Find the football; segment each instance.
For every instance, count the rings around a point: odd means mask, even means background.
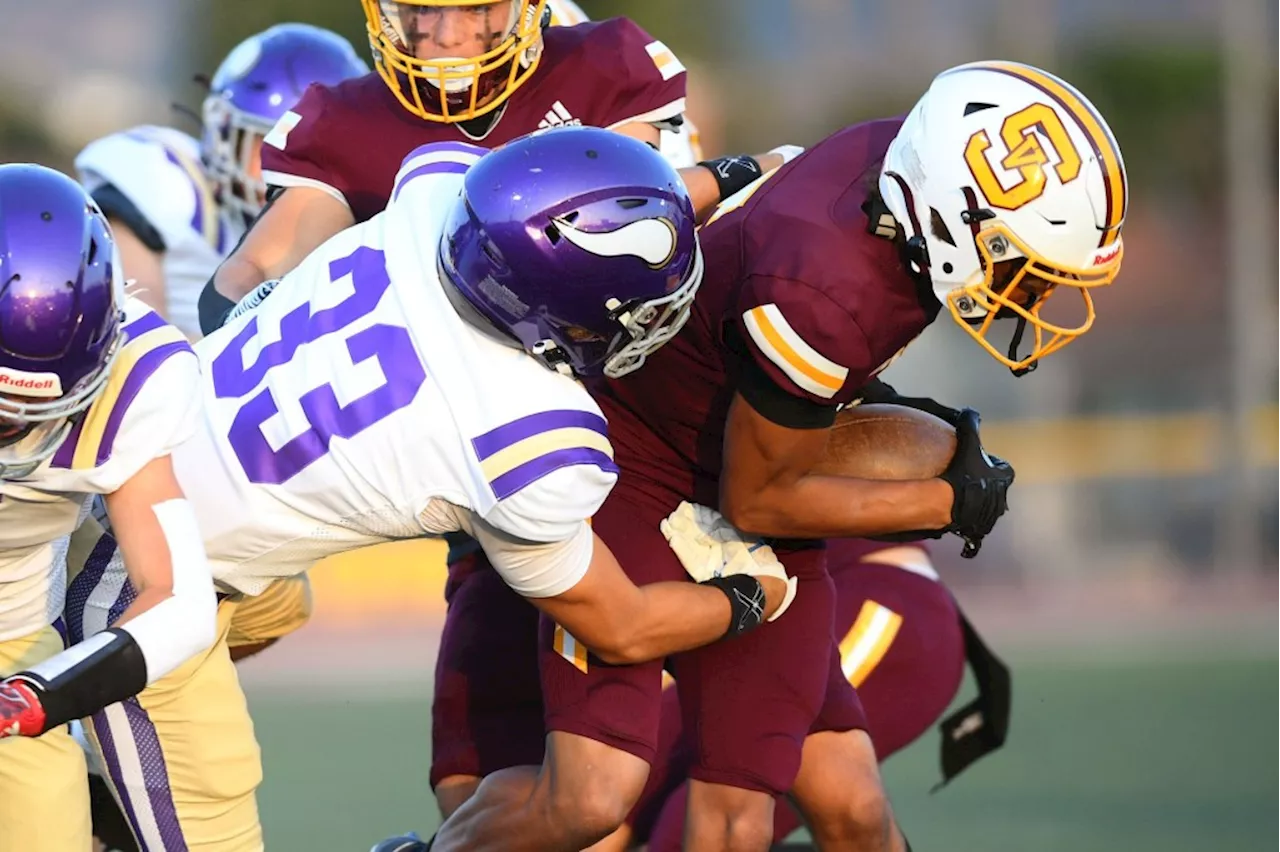
[[[824,458],[816,472],[824,474],[875,480],[908,480],[929,479],[940,475],[951,461],[956,448],[956,431],[946,422],[928,413],[909,407],[891,404],[864,404],[845,409],[839,413],[831,429]]]

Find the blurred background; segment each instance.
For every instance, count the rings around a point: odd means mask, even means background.
[[[939,794],[926,794],[936,774],[936,739],[931,737],[885,767],[892,795],[918,849],[1125,850],[1275,849],[1277,845],[1277,534],[1277,130],[1276,5],[1260,0],[586,0],[580,3],[593,18],[627,14],[671,47],[690,69],[689,107],[709,155],[815,141],[852,121],[905,113],[938,71],[969,60],[999,58],[1028,61],[1074,82],[1106,115],[1125,154],[1133,200],[1125,228],[1126,262],[1118,283],[1098,294],[1095,330],[1029,376],[1016,380],[943,319],[885,375],[901,390],[980,409],[988,447],[1019,469],[1011,511],[975,561],[960,561],[958,541],[935,547],[936,562],[979,628],[1015,668],[1015,710],[1010,744]],[[362,849],[379,836],[437,821],[427,784],[430,678],[443,602],[439,549],[417,543],[374,549],[317,567],[314,623],[244,668],[268,765],[261,801],[271,849]],[[66,169],[81,145],[106,132],[149,121],[198,132],[199,84],[235,42],[275,22],[301,20],[336,29],[366,51],[357,0],[43,0],[39,4],[0,0],[0,161],[33,160]]]

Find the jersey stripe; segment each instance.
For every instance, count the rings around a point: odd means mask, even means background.
[[[650,56],[664,81],[668,81],[679,74],[685,72],[685,67],[670,49],[660,41],[655,41],[646,45],[646,51]]]
[[[1098,113],[1086,102],[1081,94],[1063,80],[1031,67],[1011,62],[992,62],[961,66],[965,69],[978,68],[994,71],[1018,78],[1040,89],[1076,120],[1087,136],[1103,171],[1107,207],[1105,228],[1099,243],[1100,248],[1109,245],[1118,239],[1125,214],[1127,202],[1127,179],[1120,156],[1117,143]]]
[[[606,422],[599,415],[580,410],[554,410],[530,415],[508,423],[473,439],[472,444],[481,465],[481,469],[498,499],[504,499],[546,475],[562,467],[580,464],[591,464],[613,474],[618,472],[608,440]]]
[[[792,328],[775,304],[770,303],[751,309],[744,314],[744,321],[750,335],[763,354],[799,386],[815,396],[830,399],[841,389],[849,372],[846,368],[826,358],[806,343]]]
[[[130,406],[147,381],[169,357],[182,352],[194,353],[182,332],[159,319],[157,315],[151,312],[125,327],[127,337],[102,393],[64,441],[51,461],[51,466],[79,470],[91,469],[106,462],[111,456],[114,440]]]
[[[583,646],[569,633],[562,627],[557,624],[554,631],[553,640],[553,649],[582,673],[588,673],[588,660],[587,649]]]
[[[839,648],[843,674],[856,689],[862,684],[886,654],[902,623],[902,616],[872,600],[866,600],[853,626],[841,642]]]
[[[417,178],[432,174],[464,174],[482,155],[488,153],[486,149],[464,143],[452,142],[424,144],[410,153],[402,162],[391,197],[394,202],[408,183]]]
[[[213,189],[203,172],[197,164],[180,152],[166,145],[162,145],[166,158],[185,173],[193,189],[195,197],[195,208],[190,225],[216,252],[225,240],[223,235],[221,218]]]

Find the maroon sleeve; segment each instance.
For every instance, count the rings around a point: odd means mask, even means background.
[[[823,293],[804,282],[762,275],[752,275],[744,283],[732,318],[742,341],[756,366],[781,389],[792,396],[823,406],[837,406],[852,401],[876,366],[870,363],[869,346],[863,331],[846,310]]]
[[[583,123],[606,128],[637,121],[657,123],[682,115],[685,108],[687,74],[683,65],[672,51],[627,18],[614,18],[598,23],[582,47],[585,62],[590,66],[589,74],[601,84],[592,104],[593,115]]]
[[[345,139],[341,132],[335,130],[336,103],[333,90],[326,86],[313,83],[294,107],[283,116],[265,138],[262,148],[263,178],[268,185],[281,187],[306,186],[325,190],[339,198],[350,207],[350,188],[344,167],[343,146],[332,142]]]

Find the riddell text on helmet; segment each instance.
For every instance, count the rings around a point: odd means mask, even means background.
[[[60,377],[52,373],[29,373],[0,367],[0,393],[43,398],[57,398],[63,395]]]

